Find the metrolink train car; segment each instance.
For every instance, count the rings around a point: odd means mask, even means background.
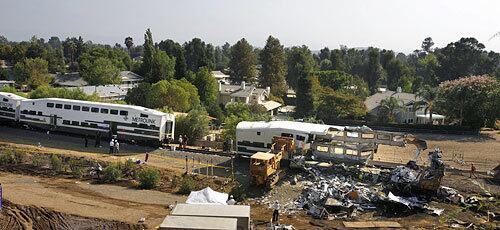
[[[243,155],[250,156],[259,151],[267,152],[271,149],[272,141],[274,136],[290,137],[294,139],[296,144],[300,142],[304,147],[308,147],[311,142],[315,140],[317,135],[325,135],[333,131],[342,131],[346,128],[343,126],[338,126],[291,121],[271,121],[267,122],[261,121],[251,122],[247,121],[238,122],[236,129],[236,145],[238,154]]]
[[[121,140],[129,140],[149,142],[159,144],[167,138],[173,138],[175,118],[173,114],[169,114],[138,106],[84,101],[55,98],[34,99],[16,98],[9,99],[18,104],[15,115],[16,121],[34,127],[51,130],[57,130],[72,133],[95,136],[99,131],[102,137],[116,136]],[[3,93],[0,93],[1,98],[8,96]],[[11,116],[11,112],[7,115]]]
[[[26,99],[26,98],[10,93],[8,93],[0,92],[0,120],[15,122],[18,121],[19,113],[19,108],[21,101]]]

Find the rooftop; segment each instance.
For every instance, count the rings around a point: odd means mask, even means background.
[[[80,76],[79,72],[71,72],[73,73],[60,74],[56,74],[54,77],[54,83],[55,85],[71,87],[79,87],[88,85],[88,83]]]
[[[399,92],[391,91],[388,90],[384,92],[379,92],[366,98],[364,102],[366,106],[368,111],[370,111],[374,109],[379,106],[382,100],[388,98],[393,97],[399,99],[403,101],[404,105],[407,105],[414,102],[419,99],[415,94]]]
[[[117,85],[106,85],[102,86],[87,86],[79,87],[84,93],[88,95],[93,95],[91,94],[96,93],[99,97],[103,98],[122,97],[126,95],[128,91],[129,88],[127,86]]]
[[[177,204],[171,213],[172,215],[191,216],[203,216],[224,217],[250,217],[250,206],[244,205],[230,205],[208,204]]]
[[[272,159],[275,155],[270,153],[260,152],[258,152],[256,153],[250,157],[254,159],[264,160],[268,160]]]
[[[229,95],[233,97],[250,97],[251,95],[255,95],[259,96],[266,92],[266,89],[260,88],[250,85],[246,85],[244,90],[241,85],[235,85],[221,84],[220,87],[220,94]]]
[[[311,134],[325,134],[329,132],[327,131],[334,130],[343,130],[346,128],[343,126],[337,126],[321,124],[317,124],[301,122],[289,121],[271,121],[267,122],[261,121],[254,122],[244,121],[237,124],[237,129],[254,129],[258,130],[267,129],[280,129],[287,130],[300,131]]]
[[[129,71],[121,71],[120,74],[121,80],[124,81],[139,81],[143,80],[143,77],[133,72]]]

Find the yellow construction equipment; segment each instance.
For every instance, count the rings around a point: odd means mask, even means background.
[[[265,186],[270,189],[279,181],[281,171],[280,164],[283,157],[288,155],[295,150],[295,146],[293,138],[285,137],[274,137],[272,146],[270,152],[258,152],[251,156],[250,161],[250,168],[251,184],[258,186]]]

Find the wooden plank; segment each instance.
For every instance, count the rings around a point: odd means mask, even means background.
[[[402,227],[398,222],[390,221],[366,221],[350,222],[344,221],[343,223],[346,228],[402,228]]]

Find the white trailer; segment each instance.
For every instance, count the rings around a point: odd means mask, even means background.
[[[336,131],[342,131],[346,128],[343,126],[337,126],[289,121],[278,121],[262,122],[264,121],[252,122],[245,121],[238,123],[236,129],[236,145],[238,154],[250,156],[257,152],[268,152],[271,148],[273,136],[291,137],[295,139],[296,146],[300,145],[304,148],[307,148],[314,139],[319,135],[326,135],[331,132]]]

